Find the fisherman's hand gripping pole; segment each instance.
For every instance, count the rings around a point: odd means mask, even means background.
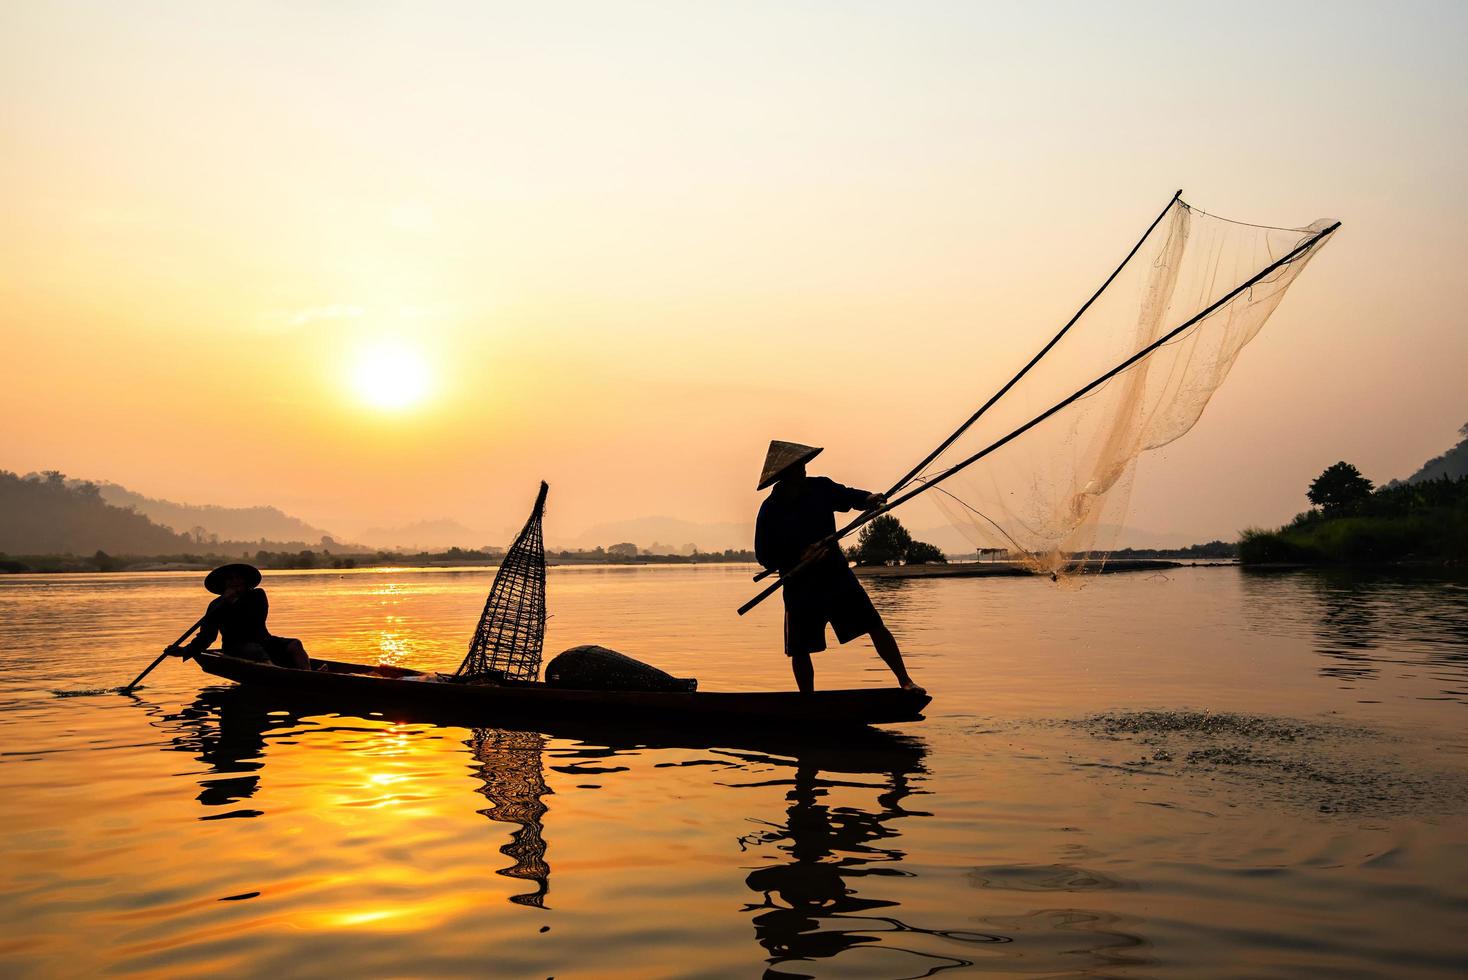
[[[172,644],[165,648],[163,652],[129,684],[120,689],[121,693],[127,694],[137,687],[145,677],[165,659],[173,654],[188,659],[190,655],[180,649],[183,643],[197,630],[204,624],[206,617],[202,617],[190,627]]]

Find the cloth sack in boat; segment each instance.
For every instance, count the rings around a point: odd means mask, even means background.
[[[694,692],[697,686],[696,679],[674,677],[659,669],[613,650],[596,645],[583,645],[564,650],[546,666],[545,679],[548,686],[584,690],[659,692]]]

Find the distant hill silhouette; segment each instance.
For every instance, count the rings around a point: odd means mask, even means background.
[[[119,554],[163,554],[184,552],[194,546],[192,539],[156,524],[142,514],[107,504],[95,483],[69,485],[62,473],[53,471],[24,478],[8,471],[0,471],[0,551],[12,554],[90,554],[98,550]]]
[[[259,540],[317,542],[332,536],[329,532],[311,525],[272,506],[260,506],[236,508],[211,505],[195,505],[148,497],[115,483],[104,482],[98,485],[102,499],[114,506],[131,509],[178,533],[192,535],[196,527],[222,539],[246,541]],[[68,481],[75,486],[83,481]]]
[[[205,525],[195,525],[185,534],[158,523],[139,511],[108,503],[99,484],[68,479],[57,470],[23,476],[0,469],[0,553],[12,555],[90,555],[100,550],[113,555],[158,556],[206,552],[214,554],[247,554],[258,550],[298,552],[309,549],[329,549],[341,552],[353,548],[318,535],[313,539],[260,537],[240,539],[208,531]]]
[[[1468,423],[1459,429],[1459,434],[1465,437],[1445,453],[1430,460],[1404,481],[1392,481],[1391,485],[1396,485],[1400,483],[1413,484],[1444,478],[1458,479],[1468,475]]]

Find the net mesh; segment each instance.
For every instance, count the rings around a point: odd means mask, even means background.
[[[1287,229],[1232,222],[1194,208],[1177,197],[1122,271],[1051,352],[998,403],[912,480],[921,484],[977,452],[1201,313],[1199,321],[1146,357],[1014,441],[946,479],[930,493],[946,516],[978,549],[1002,549],[1034,571],[1057,577],[1101,563],[1122,532],[1138,457],[1179,438],[1195,424],[1245,346],[1257,334],[1300,273],[1336,226],[1322,220],[1303,228]]]
[[[531,514],[498,568],[467,655],[455,677],[472,680],[534,681],[538,676],[542,655],[545,620],[545,560],[541,521],[549,485],[542,482]]]

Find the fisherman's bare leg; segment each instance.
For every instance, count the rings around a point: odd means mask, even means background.
[[[905,689],[918,687],[908,673],[901,653],[894,636],[884,624],[880,624],[871,631],[870,635],[877,652],[881,658],[893,672],[900,686]]]
[[[303,644],[298,640],[292,640],[285,649],[290,661],[289,666],[295,669],[312,670],[309,657],[306,652]]]
[[[803,693],[812,693],[814,684],[814,671],[810,653],[795,653],[790,656],[792,669],[799,691]]]

